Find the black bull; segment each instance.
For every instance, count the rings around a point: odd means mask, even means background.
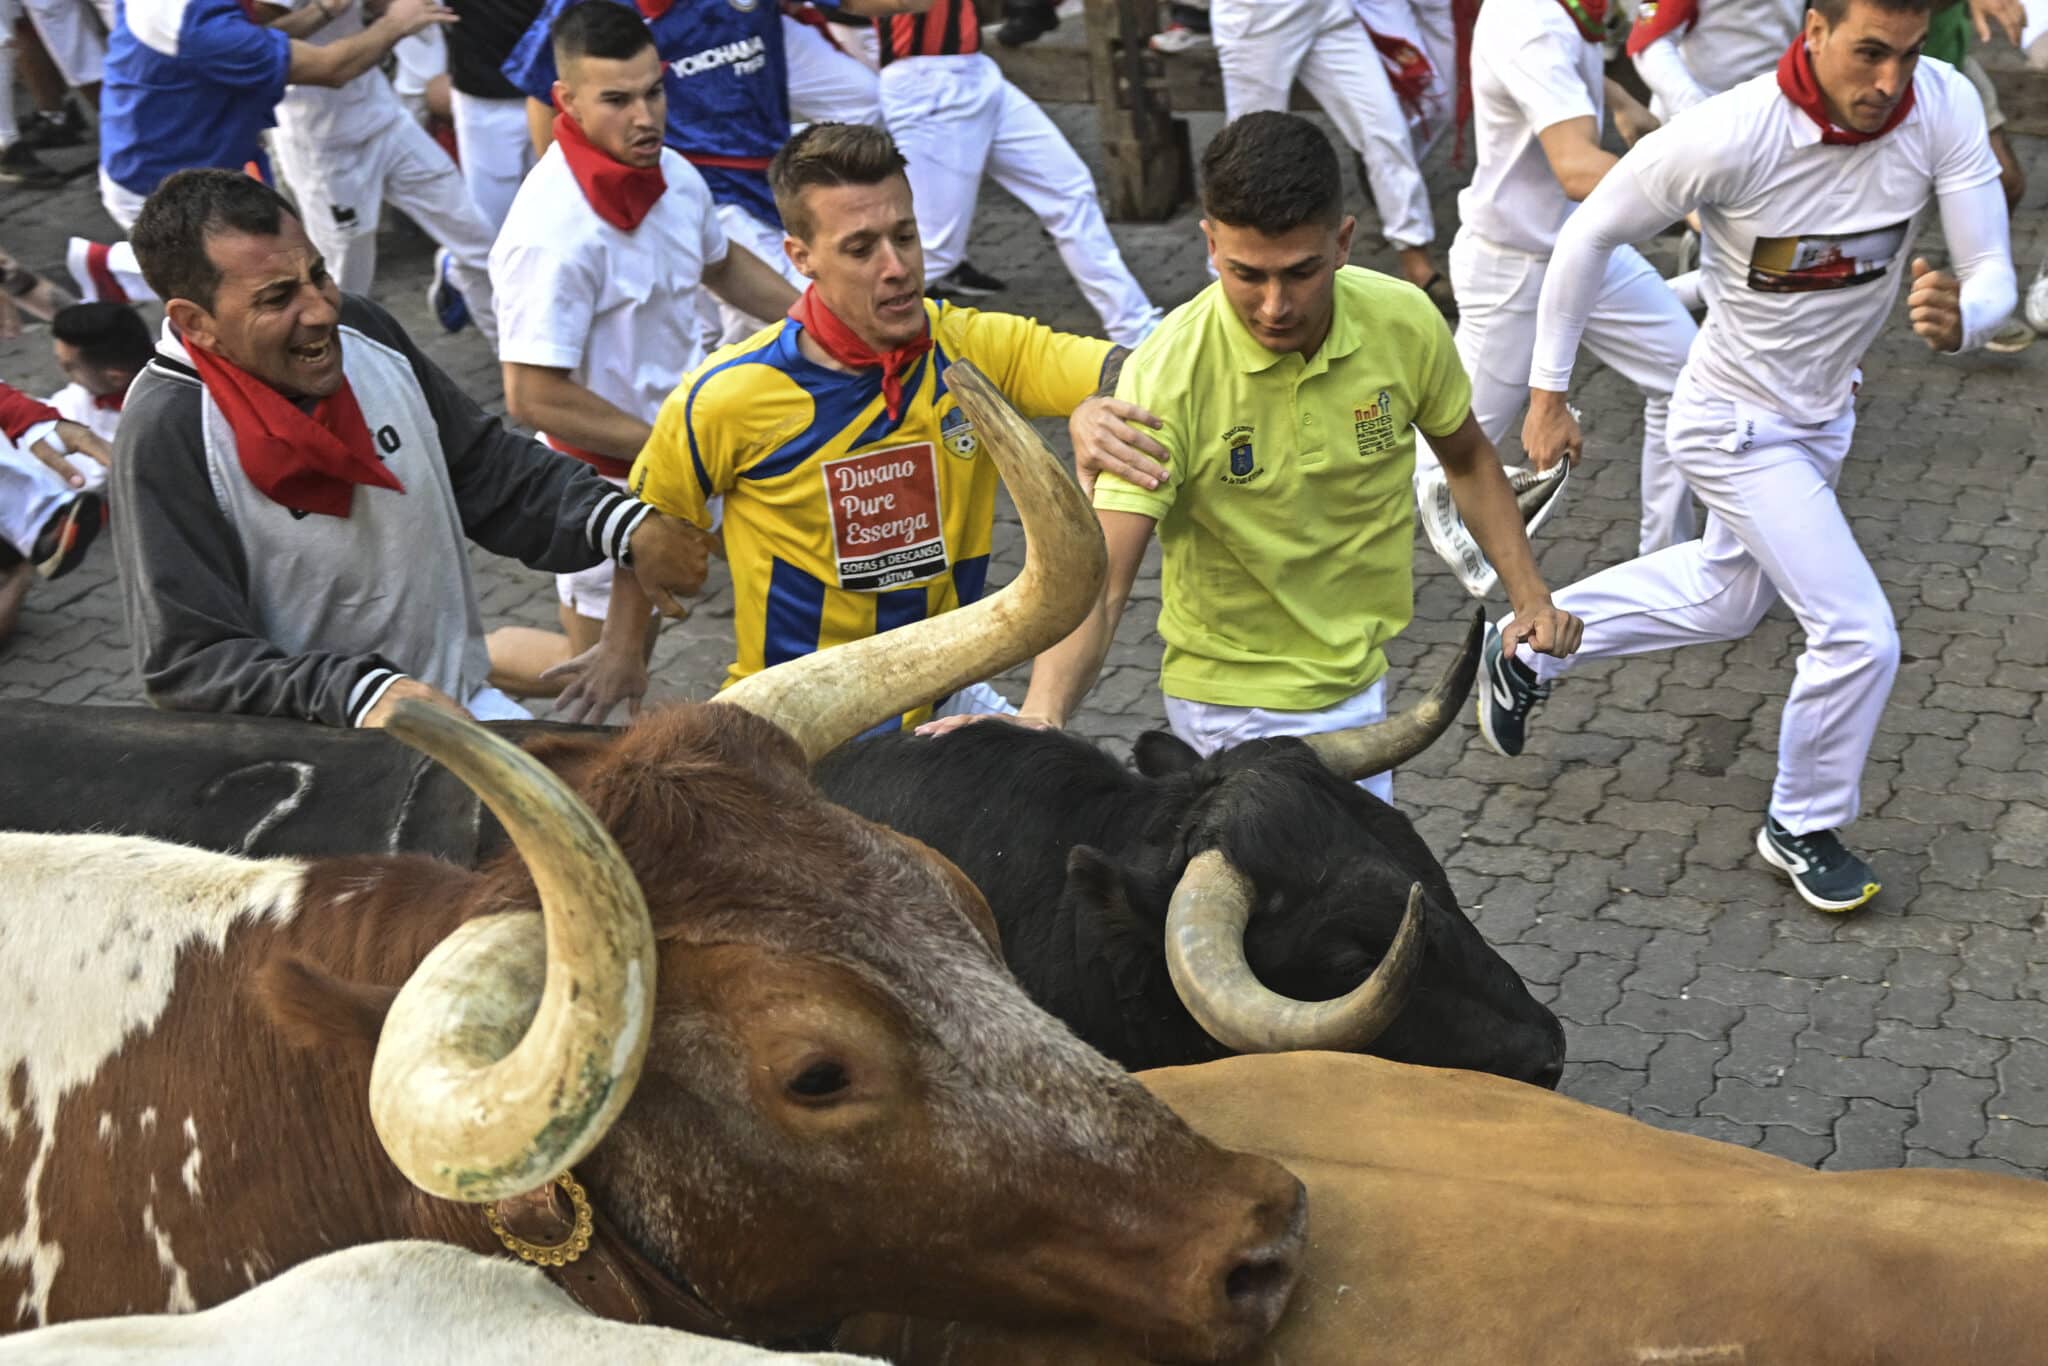
[[[1426,893],[1425,950],[1407,1006],[1368,1051],[1397,1060],[1463,1067],[1554,1085],[1563,1054],[1561,1027],[1463,915],[1441,867],[1405,817],[1333,774],[1296,740],[1252,742],[1198,762],[1169,736],[1148,736],[1138,749],[1146,772],[1131,772],[1082,739],[985,724],[934,741],[888,736],[844,748],[819,764],[815,775],[831,799],[926,842],[956,862],[984,892],[1000,924],[1006,959],[1026,990],[1091,1044],[1132,1069],[1180,1064],[1225,1053],[1188,1015],[1169,980],[1161,937],[1168,899],[1188,861],[1204,849],[1221,849],[1250,878],[1260,897],[1245,937],[1245,956],[1266,986],[1305,1000],[1338,997],[1366,978],[1387,947],[1412,880]],[[473,866],[504,838],[475,797],[439,765],[379,735],[274,720],[21,703],[0,711],[0,830],[125,832],[254,856],[421,852]],[[532,722],[493,726],[522,743],[562,736],[571,755],[610,732]]]

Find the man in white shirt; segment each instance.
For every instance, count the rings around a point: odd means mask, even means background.
[[[1638,102],[1604,76],[1602,30],[1580,0],[1483,6],[1471,38],[1470,65],[1476,162],[1472,181],[1459,198],[1461,226],[1449,256],[1459,306],[1458,351],[1473,386],[1473,414],[1490,443],[1499,443],[1524,406],[1536,336],[1537,304],[1559,229],[1618,159],[1600,146],[1603,105],[1611,105],[1625,139],[1632,142],[1656,124]],[[1623,244],[1607,260],[1583,339],[1589,350],[1640,388],[1644,400],[1639,551],[1644,554],[1693,537],[1693,516],[1684,482],[1667,459],[1665,432],[1669,398],[1698,329],[1664,281],[1634,247]],[[1495,576],[1455,513],[1443,473],[1431,451],[1417,449],[1416,498],[1433,545],[1476,596],[1490,591]]]
[[[1625,48],[1652,95],[1651,111],[1664,121],[1739,83],[1770,70],[1800,28],[1808,0],[1644,0]]]
[[[697,318],[701,289],[754,316],[779,317],[798,297],[781,274],[726,237],[704,178],[680,154],[663,146],[666,106],[663,65],[640,13],[610,0],[588,0],[564,10],[551,32],[557,73],[553,141],[519,190],[489,259],[500,308],[499,350],[508,411],[557,450],[588,463],[620,487],[667,393],[703,359]],[[491,634],[493,682],[518,696],[562,695],[556,710],[571,719],[603,720],[620,700],[635,708],[648,683],[640,632],[603,632],[606,618],[651,614],[652,604],[629,575],[614,576],[611,564],[557,577],[563,636],[514,627]],[[578,667],[549,674],[575,657]]]
[[[385,74],[373,66],[337,88],[293,84],[277,107],[274,145],[279,171],[298,201],[306,230],[343,293],[368,294],[375,274],[378,228],[385,203],[401,210],[441,246],[435,266],[464,297],[470,317],[488,339],[495,334],[487,263],[493,234],[448,155],[406,110]],[[318,47],[345,40],[365,29],[359,0],[300,0],[297,13],[313,10],[333,16],[303,39]]]
[[[153,356],[154,342],[146,323],[133,308],[105,301],[74,304],[59,311],[51,321],[52,346],[56,361],[70,382],[47,400],[65,419],[85,427],[110,446],[113,441],[127,390]]]
[[[1581,435],[1564,402],[1574,355],[1596,299],[1608,255],[1695,209],[1711,248],[1704,268],[1708,318],[1678,381],[1668,425],[1670,455],[1708,515],[1702,537],[1598,573],[1554,596],[1587,623],[1580,658],[1612,657],[1745,636],[1781,596],[1804,627],[1806,643],[1781,723],[1777,776],[1757,847],[1816,909],[1846,912],[1878,893],[1878,875],[1837,836],[1859,813],[1861,772],[1897,668],[1900,642],[1889,604],[1834,495],[1853,429],[1858,365],[1895,302],[1919,219],[1935,203],[1960,279],[1913,259],[1908,302],[1914,331],[1939,352],[1975,348],[2005,319],[2017,301],[2004,200],[1980,102],[1964,76],[1918,56],[1934,0],[1819,0],[1777,70],[1705,102],[1641,142],[1604,179],[1561,232],[1543,293],[1524,444],[1539,468],[1579,454]],[[1478,710],[1488,744],[1507,756],[1521,752],[1528,713],[1572,662],[1502,652],[1499,635],[1489,634]]]

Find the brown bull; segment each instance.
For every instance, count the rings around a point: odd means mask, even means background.
[[[323,1252],[373,1241],[422,1237],[483,1251],[526,1245],[585,1303],[632,1318],[769,1339],[819,1328],[859,1309],[1099,1322],[1186,1360],[1216,1360],[1249,1347],[1271,1327],[1291,1291],[1303,1217],[1299,1183],[1268,1160],[1218,1150],[1028,1000],[1002,967],[986,905],[958,870],[923,847],[825,802],[808,780],[808,760],[866,725],[1038,650],[1077,621],[1097,590],[1102,545],[1077,489],[968,373],[952,377],[1017,499],[1030,548],[1020,580],[973,608],[755,676],[713,705],[675,709],[631,730],[585,786],[589,810],[528,757],[459,719],[417,708],[397,728],[490,802],[518,851],[475,872],[416,856],[249,861],[131,838],[0,835],[0,1330],[84,1317],[206,1307]],[[549,1183],[574,1165],[559,1208]]]
[[[1735,1146],[1666,1131],[1533,1088],[1482,1074],[1412,1067],[1351,1054],[1248,1056],[1139,1076],[1208,1139],[1280,1159],[1307,1182],[1314,1217],[1300,1287],[1278,1329],[1247,1362],[1285,1366],[1922,1366],[2048,1362],[2048,1184],[1976,1173],[1923,1170],[1824,1173]],[[906,1366],[1127,1366],[1150,1359],[1090,1336],[1008,1334],[966,1326],[864,1321],[841,1334],[842,1348],[878,1352]]]

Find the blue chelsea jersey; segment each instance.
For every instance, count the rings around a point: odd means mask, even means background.
[[[699,169],[717,202],[735,205],[772,227],[781,226],[766,179],[766,165],[789,137],[786,62],[777,0],[677,0],[652,15],[660,0],[648,0],[639,7],[666,68],[667,121],[665,141]],[[556,73],[549,36],[556,19],[574,0],[550,0],[501,68],[508,79],[532,98],[548,103]]]

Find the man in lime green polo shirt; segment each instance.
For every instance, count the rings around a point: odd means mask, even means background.
[[[1335,148],[1313,124],[1290,114],[1257,113],[1230,124],[1203,155],[1204,230],[1219,280],[1170,315],[1123,363],[1111,409],[1096,419],[1138,422],[1157,433],[1121,443],[1077,432],[1077,446],[1114,451],[1092,491],[1110,553],[1104,598],[1087,622],[1037,660],[1020,720],[1062,726],[1094,682],[1154,529],[1165,547],[1161,633],[1167,642],[1161,681],[1173,730],[1201,754],[1263,735],[1315,733],[1363,724],[1384,715],[1384,647],[1412,618],[1414,432],[1423,430],[1440,456],[1461,515],[1499,574],[1514,606],[1514,628],[1538,651],[1562,655],[1577,648],[1579,621],[1550,606],[1497,455],[1470,415],[1470,389],[1447,325],[1424,292],[1385,275],[1346,266],[1355,220],[1345,215]],[[1364,784],[1390,801],[1390,774]]]

